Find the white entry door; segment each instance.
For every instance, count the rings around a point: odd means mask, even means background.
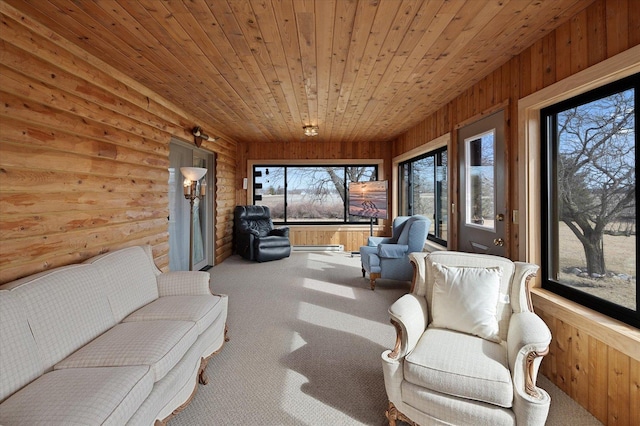
[[[507,256],[507,240],[505,234],[507,212],[506,201],[504,121],[504,112],[500,111],[458,130],[460,183],[459,218],[458,227],[459,231],[458,248],[461,251],[490,254]]]

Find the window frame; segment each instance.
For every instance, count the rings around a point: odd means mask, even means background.
[[[248,204],[256,204],[254,189],[255,181],[255,169],[261,167],[278,167],[285,168],[285,187],[284,191],[285,195],[285,220],[273,220],[274,224],[281,226],[321,226],[325,227],[334,226],[371,226],[371,221],[368,217],[358,221],[349,221],[348,206],[348,197],[345,201],[343,208],[343,220],[329,221],[314,221],[310,220],[306,221],[287,221],[286,214],[287,207],[286,202],[287,189],[286,174],[286,168],[301,168],[305,167],[314,168],[322,167],[343,168],[354,167],[374,167],[377,180],[384,180],[383,174],[383,160],[379,159],[371,159],[369,160],[318,160],[314,161],[306,160],[290,160],[286,161],[280,160],[257,160],[248,162],[248,171],[250,176],[248,180],[247,199]],[[373,219],[373,224],[378,225],[378,219]],[[345,178],[345,187],[347,187],[347,181]]]
[[[635,161],[637,170],[638,160],[637,150],[640,137],[638,130],[637,107],[639,101],[640,91],[639,74],[634,74],[602,85],[551,104],[540,109],[540,153],[541,183],[540,187],[541,207],[541,223],[540,230],[542,239],[541,244],[541,287],[569,300],[640,329],[640,296],[636,279],[636,311],[613,302],[573,288],[556,280],[551,279],[553,263],[553,257],[558,248],[551,248],[556,230],[557,215],[553,207],[556,198],[555,189],[555,179],[557,152],[556,140],[549,136],[550,132],[557,128],[557,114],[573,107],[580,106],[629,89],[634,89],[635,115],[635,148],[636,152]],[[636,233],[636,254],[639,246]],[[636,219],[638,210],[636,199]]]
[[[396,185],[398,194],[397,201],[397,208],[400,214],[410,215],[414,214],[412,197],[413,195],[411,178],[413,175],[411,168],[411,164],[429,157],[434,157],[433,179],[437,183],[437,176],[438,160],[442,161],[442,152],[447,152],[447,169],[446,173],[447,181],[447,189],[450,186],[449,182],[450,158],[447,145],[444,145],[398,162],[395,167],[397,171],[398,180]],[[446,248],[448,241],[432,233],[428,233],[427,239]],[[435,218],[428,218],[434,221],[434,230],[438,230],[438,222],[441,218],[437,213],[443,209],[436,208],[436,204],[442,206],[441,198],[439,203],[434,199],[434,212]],[[408,172],[409,180],[406,184],[406,195],[402,188],[405,187],[403,167],[409,166]],[[448,189],[445,194],[447,198],[445,202],[447,205],[447,219],[451,218],[448,213],[449,195]],[[447,228],[450,232],[451,228],[449,223],[447,223]],[[407,202],[406,211],[404,205],[405,197]]]

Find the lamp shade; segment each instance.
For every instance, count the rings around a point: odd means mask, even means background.
[[[207,169],[205,168],[193,167],[181,167],[180,170],[183,176],[191,181],[198,181],[207,173]]]

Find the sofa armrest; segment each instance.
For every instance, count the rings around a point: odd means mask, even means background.
[[[421,296],[417,296],[413,294],[406,294],[392,304],[388,311],[391,318],[391,322],[396,329],[397,334],[395,347],[389,356],[392,359],[402,358],[413,349],[424,332],[427,326],[428,310],[425,298]]]
[[[166,296],[187,295],[202,295],[211,294],[209,286],[210,274],[206,272],[194,271],[177,271],[160,274],[157,278],[158,291],[160,297]]]

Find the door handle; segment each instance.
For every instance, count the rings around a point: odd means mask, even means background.
[[[504,214],[497,214],[496,216],[496,220],[500,222],[504,221]]]
[[[494,245],[497,246],[501,247],[504,246],[504,240],[501,238],[497,238],[493,240]]]

